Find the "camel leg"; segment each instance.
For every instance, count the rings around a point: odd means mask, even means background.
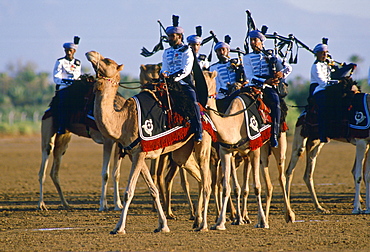
[[[53,152],[55,140],[55,132],[53,131],[53,127],[46,127],[47,123],[44,119],[42,122],[42,159],[38,176],[39,176],[39,184],[40,196],[38,204],[38,209],[43,210],[48,210],[44,201],[43,196],[44,188],[44,184],[46,176],[46,172],[49,160],[50,154],[52,152]],[[51,121],[51,123],[47,125],[48,126],[53,123]]]
[[[370,152],[368,147],[367,152],[367,154],[365,170],[364,173],[365,173],[364,178],[365,176],[366,192],[366,210],[363,212],[366,214],[370,214]]]
[[[244,158],[243,177],[243,191],[242,210],[242,216],[244,223],[249,224],[251,223],[251,221],[248,215],[248,208],[247,203],[250,189],[249,188],[249,183],[250,173],[252,168],[250,160],[248,156]]]
[[[237,169],[235,161],[235,157],[233,157],[232,162],[232,164],[231,175],[234,187],[234,194],[236,201],[236,210],[230,197],[229,203],[232,219],[233,220],[232,225],[243,225],[244,223],[241,212],[241,188],[237,178]]]
[[[158,170],[160,159],[160,157],[158,157],[158,158],[150,160],[150,172],[154,182],[158,189]],[[156,211],[154,204],[154,202],[153,201],[152,210],[152,211]]]
[[[221,206],[221,210],[219,216],[215,225],[210,228],[213,230],[226,230],[225,223],[226,225],[226,216],[227,204],[229,200],[231,191],[230,184],[231,168],[232,156],[232,152],[230,152],[224,148],[220,146],[220,156],[222,168],[223,180],[223,196]]]
[[[189,209],[190,215],[189,220],[194,220],[195,218],[195,208],[191,198],[190,191],[189,183],[187,178],[187,174],[184,169],[180,169],[180,171],[181,185],[185,194],[189,205]],[[200,173],[199,175],[199,179],[200,179]],[[199,182],[201,181],[197,181]]]
[[[210,135],[204,131],[203,134],[203,140],[200,144],[196,144],[194,154],[195,152],[195,158],[199,166],[201,178],[201,186],[202,184],[200,191],[203,193],[200,195],[204,196],[198,201],[197,219],[203,209],[202,221],[199,227],[194,231],[208,231],[208,223],[207,218],[209,202],[212,191],[211,188],[211,180],[210,161],[211,145],[212,141]],[[202,203],[201,205],[200,200]]]
[[[215,172],[214,176],[215,180],[214,185],[214,193],[216,209],[216,223],[219,215],[220,215],[222,200],[222,190],[223,192],[222,183],[222,169],[221,160],[219,160],[216,167],[214,172]]]
[[[160,198],[163,203],[165,204],[165,191],[166,193],[165,184],[165,171],[169,165],[170,161],[170,154],[165,154],[160,156],[157,172],[157,180],[155,183],[159,191]]]
[[[139,153],[133,153],[132,158],[132,163],[131,170],[129,175],[128,184],[124,196],[123,206],[121,215],[119,220],[111,234],[125,234],[126,232],[125,228],[126,224],[127,214],[129,206],[133,198],[137,182],[140,172],[142,173],[143,177],[149,188],[151,194],[154,200],[156,209],[157,209],[159,218],[159,227],[154,232],[169,232],[169,229],[167,225],[167,221],[159,200],[159,193],[153,181],[148,168],[145,163],[145,157],[146,153],[135,150]]]
[[[313,140],[313,141],[308,140],[306,146],[307,151],[306,158],[306,168],[304,176],[304,180],[308,188],[317,211],[325,214],[330,213],[330,212],[321,206],[319,202],[316,194],[313,180],[313,176],[316,164],[317,158],[324,144],[319,142],[321,141],[317,140]]]
[[[120,148],[117,143],[115,146],[114,157],[113,162],[114,168],[112,171],[112,176],[114,187],[114,206],[115,204],[114,210],[121,210],[123,206],[122,205],[119,191],[120,171],[121,163],[123,158],[120,155]]]
[[[270,143],[269,142],[265,144],[260,148],[261,156],[261,163],[260,168],[265,182],[266,188],[266,213],[265,211],[266,216],[266,220],[268,221],[273,191],[273,187],[270,176],[269,171],[268,165],[269,163]],[[281,148],[280,143],[279,144],[279,148]]]
[[[279,182],[282,190],[284,202],[284,205],[285,219],[287,223],[296,221],[295,220],[295,215],[292,209],[291,208],[290,201],[287,195],[286,190],[286,178],[284,172],[285,163],[286,159],[287,143],[286,133],[284,132],[280,135],[279,142],[279,148],[273,148],[273,153],[275,157],[279,173]],[[268,216],[267,213],[267,209],[266,212],[266,217]]]
[[[302,126],[297,126],[295,129],[293,142],[292,145],[292,149],[291,158],[288,167],[286,171],[286,191],[288,199],[289,203],[290,201],[291,184],[292,182],[294,170],[297,164],[299,159],[304,153],[306,145],[307,140],[308,139],[300,135]]]
[[[100,204],[99,211],[107,211],[108,209],[107,199],[106,198],[107,190],[109,175],[109,171],[110,159],[113,147],[114,141],[110,139],[104,139],[103,148],[103,155],[102,174],[101,172],[102,178],[102,187],[101,191]]]
[[[171,205],[172,191],[173,182],[174,178],[177,174],[179,170],[179,166],[173,162],[171,162],[170,165],[170,167],[165,179],[165,199],[164,204],[166,215],[168,219],[176,219],[176,216],[173,214]]]
[[[254,151],[250,151],[248,155],[251,161],[252,168],[254,179],[253,178],[254,184],[254,189],[257,201],[258,215],[258,221],[256,225],[254,226],[257,228],[269,228],[269,224],[268,223],[263,209],[261,195],[261,185],[259,172],[260,168],[260,148]]]
[[[361,206],[360,192],[361,188],[362,176],[363,174],[362,169],[364,165],[365,161],[365,155],[368,150],[368,148],[367,141],[363,139],[356,139],[356,158],[354,166],[353,173],[355,188],[354,208],[352,212],[352,214],[360,214],[363,212]]]
[[[62,158],[62,157],[65,153],[68,147],[68,143],[70,142],[72,133],[68,133],[61,135],[57,134],[55,140],[55,145],[53,153],[54,157],[54,159],[50,175],[60,197],[62,204],[66,210],[71,208],[65,198],[62,190],[60,185],[59,176],[59,170]]]
[[[181,181],[181,185],[184,192],[187,198],[190,210],[190,220],[195,220],[195,208],[191,199],[188,180],[187,179],[187,175],[185,172],[185,170],[193,177],[197,180],[198,184],[198,189],[201,185],[200,183],[201,181],[199,168],[193,156],[191,155],[186,163],[180,169],[176,163],[172,161],[170,163],[170,168],[166,176],[165,181],[165,189],[166,195],[165,202],[165,206],[167,218],[176,219],[176,216],[173,214],[171,205],[172,189],[173,181],[178,171],[180,171]]]

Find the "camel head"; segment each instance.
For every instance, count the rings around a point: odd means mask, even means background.
[[[216,96],[216,80],[217,72],[215,71],[212,72],[205,70],[204,69],[203,74],[207,83],[208,91],[209,96]]]
[[[119,76],[121,70],[123,70],[124,65],[118,65],[115,61],[108,58],[104,58],[101,54],[95,51],[90,51],[85,54],[87,58],[91,63],[98,77],[114,78],[115,77]]]
[[[109,59],[110,58],[105,58],[99,53],[95,51],[90,51],[85,54],[87,58],[91,63],[96,73],[98,79],[95,85],[95,90],[102,90],[103,86],[103,82],[98,80],[100,79],[99,78],[105,79],[109,79],[111,82],[116,83],[118,84],[120,80],[120,72],[123,68],[124,66],[123,64],[119,65],[113,60]]]
[[[161,64],[147,64],[145,65],[141,65],[140,68],[140,81],[141,85],[144,85],[150,82],[154,79],[159,79],[159,73],[161,69]]]

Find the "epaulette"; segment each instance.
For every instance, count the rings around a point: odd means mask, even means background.
[[[204,54],[200,54],[198,57],[198,59],[202,61],[206,60],[207,56]]]
[[[178,51],[183,52],[184,52],[188,49],[188,45],[185,45],[181,47],[181,49],[180,47]]]
[[[80,66],[81,65],[81,61],[79,59],[75,59],[75,65]]]
[[[62,58],[58,58],[57,61],[59,61],[63,59],[65,59],[65,57],[60,57]]]
[[[210,67],[214,66],[215,65],[219,64],[219,62],[214,62],[216,63],[211,64]]]

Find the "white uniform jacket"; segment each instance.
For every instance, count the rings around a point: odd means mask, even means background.
[[[226,97],[225,93],[221,92],[221,90],[228,90],[228,85],[233,85],[236,81],[236,74],[234,68],[231,67],[231,61],[229,60],[228,62],[224,63],[218,62],[211,65],[209,71],[211,72],[215,71],[217,72],[216,81],[216,93],[217,91],[216,99],[222,99]]]
[[[71,83],[67,80],[75,80],[79,78],[81,74],[81,61],[77,59],[74,59],[70,61],[64,57],[58,59],[55,64],[53,74],[55,84],[59,85],[59,90],[65,88]]]
[[[311,69],[311,84],[313,83],[317,83],[318,85],[313,92],[313,94],[317,93],[317,92],[325,89],[329,80],[330,80],[330,72],[331,74],[330,68],[326,62],[321,62],[316,60],[312,66]]]
[[[252,52],[253,53],[246,54],[243,59],[244,70],[246,78],[249,82],[248,85],[254,85],[257,83],[264,83],[266,79],[260,76],[269,76],[270,72],[269,65],[266,58],[267,56],[263,53],[262,52],[258,53]],[[283,74],[283,78],[285,78],[292,72],[292,68],[289,64],[285,63],[283,65],[282,60],[278,58],[279,63],[284,67],[280,70]]]
[[[181,80],[191,74],[193,66],[194,58],[193,52],[191,50],[187,45],[182,45],[165,49],[162,58],[162,66],[161,73],[165,73],[168,75],[181,71],[181,75],[180,73],[179,76],[174,78],[174,81],[178,81],[182,84],[188,84]]]

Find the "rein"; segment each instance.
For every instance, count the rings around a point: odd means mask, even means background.
[[[129,82],[119,82],[119,86],[126,89],[138,89],[142,88],[141,84],[140,86],[132,87],[125,86],[122,84],[133,84],[140,83],[140,81],[133,81]]]

